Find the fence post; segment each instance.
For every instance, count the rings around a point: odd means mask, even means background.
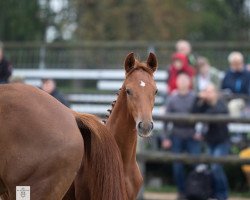
[[[46,50],[45,44],[43,44],[42,46],[41,44],[39,55],[39,69],[45,69],[45,64]]]

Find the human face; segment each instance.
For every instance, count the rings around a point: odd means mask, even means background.
[[[206,97],[206,101],[209,103],[213,103],[217,101],[218,97],[218,93],[214,85],[208,85],[206,89],[205,88]]]
[[[188,75],[184,74],[180,74],[177,78],[176,82],[177,86],[177,89],[180,91],[185,91],[189,90],[191,82],[190,77]]]
[[[231,69],[237,72],[238,71],[242,71],[244,67],[244,63],[242,59],[238,58],[234,58],[230,63],[230,65]]]
[[[178,70],[182,69],[183,65],[183,62],[181,60],[177,59],[173,61],[173,66]]]

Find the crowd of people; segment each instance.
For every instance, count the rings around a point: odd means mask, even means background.
[[[206,57],[193,54],[191,46],[189,42],[184,40],[179,40],[176,45],[176,51],[172,56],[171,62],[168,68],[167,93],[166,108],[166,113],[177,113],[181,114],[198,113],[212,115],[233,113],[242,109],[239,105],[239,101],[232,101],[234,106],[228,106],[222,98],[222,93],[241,96],[242,95],[246,96],[250,94],[250,76],[249,69],[245,66],[243,54],[236,51],[229,54],[228,58],[229,68],[222,79],[220,71],[211,65]],[[205,141],[207,151],[210,155],[218,157],[228,155],[230,150],[229,130],[226,123],[199,123],[192,125],[185,123],[169,123],[165,124],[164,137],[162,140],[162,148],[169,149],[175,153],[189,153],[193,155],[200,154],[202,150],[201,146]],[[213,197],[218,200],[224,200],[228,199],[228,182],[222,166],[218,164],[211,164],[211,170],[213,177]],[[181,162],[173,162],[173,171],[175,182],[177,186],[179,194],[179,199],[186,199],[186,184],[185,186],[186,178],[184,166]]]
[[[227,105],[222,98],[222,93],[234,95],[243,95],[247,96],[250,95],[250,67],[247,67],[244,62],[244,57],[242,53],[236,51],[229,54],[228,59],[229,68],[222,79],[221,72],[217,68],[212,66],[207,58],[201,55],[192,53],[192,48],[190,43],[185,40],[181,40],[176,43],[176,52],[172,55],[170,64],[168,68],[167,92],[166,107],[166,113],[177,113],[181,114],[200,113],[211,115],[222,114],[228,114],[241,113],[243,105],[249,104],[241,99],[233,100]],[[229,131],[226,123],[198,123],[194,125],[179,122],[177,123],[169,123],[165,124],[164,135],[161,142],[162,148],[169,149],[175,153],[181,153],[186,152],[196,156],[202,153],[202,144],[206,143],[208,153],[213,156],[225,156],[229,154],[230,148]],[[228,199],[228,182],[222,166],[218,164],[211,164],[211,170],[214,178],[213,187],[213,197],[218,200],[224,200]],[[175,182],[177,186],[180,200],[185,199],[186,193],[186,176],[184,166],[181,162],[173,162],[173,171]],[[0,84],[9,82],[12,71],[12,65],[4,56],[3,42],[0,42]],[[70,106],[61,93],[57,89],[55,80],[46,78],[42,80],[41,89],[50,94],[67,106]],[[19,82],[23,80],[17,80]],[[11,80],[13,82],[17,81]]]

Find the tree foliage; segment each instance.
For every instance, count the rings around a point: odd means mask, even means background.
[[[40,18],[40,9],[38,1],[31,0],[33,1],[27,0],[1,0],[0,3],[0,40],[8,41],[13,40],[17,41],[34,40],[41,40],[43,32],[43,24]]]
[[[64,40],[67,36],[67,31],[70,32],[70,27],[76,30],[73,35],[73,39],[78,40],[145,40],[150,41],[161,40],[168,41],[183,38],[199,41],[210,40],[250,40],[250,11],[246,12],[246,8],[245,4],[247,0],[211,0],[207,1],[201,0],[135,0],[107,0],[103,1],[91,0],[59,0],[64,2],[65,6],[58,12],[53,11],[50,6],[51,0],[0,0],[0,40],[31,41],[40,41],[45,39],[46,30],[52,27],[55,31],[55,40]]]
[[[126,0],[109,0],[105,1],[89,0],[76,0],[79,23],[76,33],[77,39],[90,40],[174,40],[180,38],[185,38],[193,40],[244,40],[249,39],[249,16],[244,11],[244,6],[245,0],[211,0],[207,1],[201,0],[170,0],[166,1],[158,0]]]

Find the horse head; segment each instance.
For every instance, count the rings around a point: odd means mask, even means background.
[[[157,60],[155,54],[151,53],[149,55],[146,62],[140,62],[134,58],[134,52],[127,55],[125,61],[124,66],[126,74],[126,78],[123,86],[126,92],[127,104],[129,112],[132,116],[136,124],[137,133],[142,137],[149,137],[153,129],[154,125],[152,118],[152,112],[154,105],[155,100],[155,96],[157,93],[157,88],[154,79],[153,75],[157,68]]]

